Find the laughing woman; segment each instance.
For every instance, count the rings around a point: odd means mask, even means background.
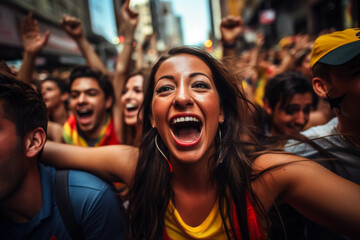
[[[247,112],[247,101],[236,86],[236,81],[219,62],[202,50],[185,47],[179,47],[171,50],[157,62],[153,68],[149,78],[150,83],[145,95],[143,103],[144,117],[141,142],[139,150],[128,146],[111,146],[88,149],[51,143],[47,145],[44,154],[47,161],[60,167],[80,168],[94,172],[109,180],[122,180],[130,185],[129,226],[128,238],[133,239],[233,239],[263,239],[266,235],[266,213],[275,201],[279,203],[288,203],[310,219],[354,238],[360,238],[360,187],[332,173],[314,162],[289,154],[266,151],[251,154],[239,136],[251,136],[244,119]]]
[[[126,80],[123,89],[121,98],[122,112],[122,118],[121,135],[122,143],[127,145],[138,146],[140,141],[141,134],[142,120],[142,115],[139,111],[144,99],[144,90],[146,83],[147,77],[144,71],[138,71],[129,75]]]

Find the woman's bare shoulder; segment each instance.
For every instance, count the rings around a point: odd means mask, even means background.
[[[285,152],[270,152],[262,155],[256,158],[253,165],[253,173],[256,177],[252,184],[253,189],[267,211],[276,199],[279,203],[283,202],[284,193],[290,192],[297,187],[300,183],[304,183],[304,177],[308,176],[311,180],[316,173],[322,172],[322,167],[317,163],[305,158]]]
[[[274,151],[272,152],[268,152],[263,154],[259,156],[254,160],[254,164],[253,166],[254,170],[259,170],[261,171],[266,169],[271,168],[288,165],[288,164],[292,163],[303,162],[310,162],[312,165],[313,161],[284,151]]]

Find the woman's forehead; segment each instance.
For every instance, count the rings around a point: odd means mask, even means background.
[[[142,75],[140,74],[136,74],[138,75],[131,76],[131,77],[127,79],[126,84],[127,85],[138,85],[142,86],[144,81],[144,79]]]
[[[41,86],[49,86],[49,85],[59,88],[58,85],[55,81],[51,80],[44,80],[41,84]]]
[[[170,57],[163,62],[162,62],[157,71],[155,75],[155,80],[163,74],[171,74],[195,72],[201,72],[206,74],[210,77],[212,76],[211,71],[210,69],[204,61],[198,57],[190,54],[185,53],[181,53]]]

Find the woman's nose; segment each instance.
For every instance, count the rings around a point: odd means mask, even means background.
[[[176,96],[175,96],[173,104],[176,106],[183,108],[185,107],[193,104],[193,100],[190,93],[190,89],[189,89],[185,86],[181,85],[177,90],[176,92]]]

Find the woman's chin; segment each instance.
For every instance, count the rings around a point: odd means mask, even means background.
[[[194,149],[190,150],[173,150],[173,153],[171,154],[171,158],[181,164],[193,164],[202,162],[202,160],[207,159],[208,155],[206,150],[205,152],[204,149]]]
[[[133,119],[135,118],[128,118],[130,119],[126,118],[125,119],[124,121],[127,126],[135,126],[137,123],[137,118]]]

